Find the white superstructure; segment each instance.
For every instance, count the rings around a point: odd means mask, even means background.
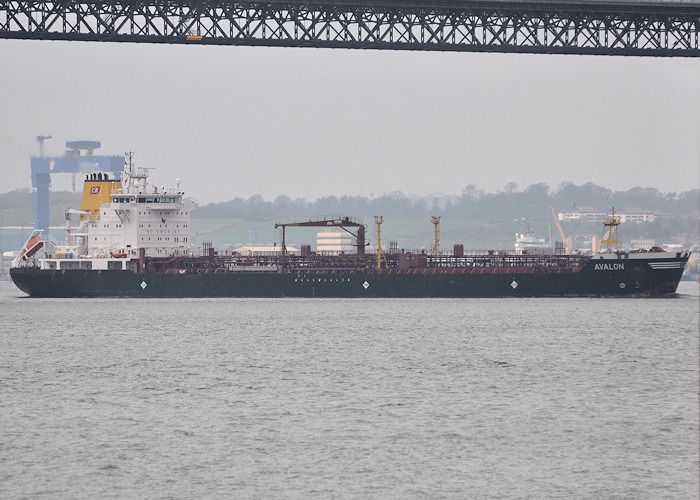
[[[552,249],[547,244],[545,238],[539,238],[529,233],[516,233],[515,254],[532,253],[550,253]]]
[[[190,255],[190,238],[189,221],[193,203],[184,199],[184,193],[179,190],[180,180],[176,179],[176,188],[157,187],[148,184],[148,173],[146,169],[134,170],[130,155],[125,188],[115,187],[109,194],[109,201],[96,204],[92,210],[77,210],[71,209],[66,212],[66,242],[62,244],[49,244],[45,241],[40,252],[36,252],[39,267],[46,269],[129,269],[136,265],[136,260],[141,256],[140,249],[144,249],[144,256],[160,257]],[[107,185],[105,181],[98,179],[92,188],[84,189],[83,202],[85,207],[87,193],[99,193]],[[77,227],[71,225],[71,216],[80,214],[80,221]],[[27,258],[22,259],[18,257],[12,265],[22,265]],[[86,178],[86,185],[95,180]],[[44,239],[40,233],[36,238]]]
[[[115,192],[111,196],[111,202],[101,206],[99,219],[84,221],[87,231],[87,256],[101,255],[105,256],[116,253],[125,253],[129,256],[137,256],[138,248],[144,248],[147,256],[185,255],[189,253],[189,214],[192,207],[190,203],[184,202],[182,193],[166,191],[160,194],[156,191],[140,194]]]
[[[126,188],[113,191],[110,196],[110,202],[101,204],[97,217],[83,218],[79,233],[83,238],[84,255],[88,257],[107,257],[115,254],[130,257],[138,257],[138,249],[143,248],[146,256],[189,255],[189,224],[190,214],[193,204],[183,199],[184,194],[179,189],[180,180],[176,179],[176,189],[159,188],[148,184],[148,171],[144,169],[135,170],[129,157],[129,164],[127,173]]]

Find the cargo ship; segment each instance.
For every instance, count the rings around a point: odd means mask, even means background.
[[[239,252],[219,252],[209,244],[194,253],[190,248],[190,213],[194,205],[185,199],[177,179],[175,189],[149,186],[147,169],[135,169],[129,153],[124,186],[102,174],[89,174],[84,183],[81,209],[66,211],[66,242],[61,244],[49,241],[40,230],[34,231],[13,263],[10,274],[17,287],[31,297],[274,297],[367,298],[404,297],[408,298],[511,297],[657,297],[674,295],[691,252],[666,252],[659,248],[629,251],[619,249],[618,226],[620,222],[614,213],[603,222],[603,233],[597,253],[590,255],[558,251],[530,253],[526,250],[464,252],[463,245],[455,244],[451,253],[439,250],[439,217],[433,216],[435,243],[431,251],[405,252],[393,247],[388,251],[381,250],[381,216],[375,216],[376,239],[371,253],[367,251],[365,224],[348,216],[319,217],[300,222],[276,223],[281,232],[281,246],[266,254],[246,254]],[[352,235],[354,250],[331,254],[311,251],[311,245],[302,245],[299,253],[287,251],[286,230],[295,227],[332,228]],[[73,216],[79,216],[78,226],[71,225]]]

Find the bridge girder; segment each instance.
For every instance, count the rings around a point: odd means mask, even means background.
[[[700,3],[658,3],[564,2],[544,1],[510,2],[471,0],[400,2],[383,0],[313,2],[289,1],[176,1],[158,0],[87,3],[87,2],[0,1],[0,38],[267,46],[529,53],[700,57]]]

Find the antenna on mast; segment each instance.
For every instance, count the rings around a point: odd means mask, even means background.
[[[134,153],[131,151],[127,151],[125,155],[126,174],[128,178],[127,188],[129,192],[136,193],[139,187],[142,187],[144,194],[147,190],[148,168],[140,168],[136,171],[136,164],[133,160]],[[140,182],[142,186],[139,186]]]
[[[131,151],[125,152],[125,154],[126,159],[125,163],[127,167],[127,173],[130,174],[133,170],[133,157],[134,153]]]

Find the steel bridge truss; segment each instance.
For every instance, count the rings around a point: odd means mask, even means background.
[[[90,2],[78,1],[47,2],[37,1],[0,1],[0,38],[246,45],[456,51],[671,56],[699,56],[700,4],[603,3],[513,2],[469,0],[439,2],[346,1],[314,3],[295,1],[152,1]]]

